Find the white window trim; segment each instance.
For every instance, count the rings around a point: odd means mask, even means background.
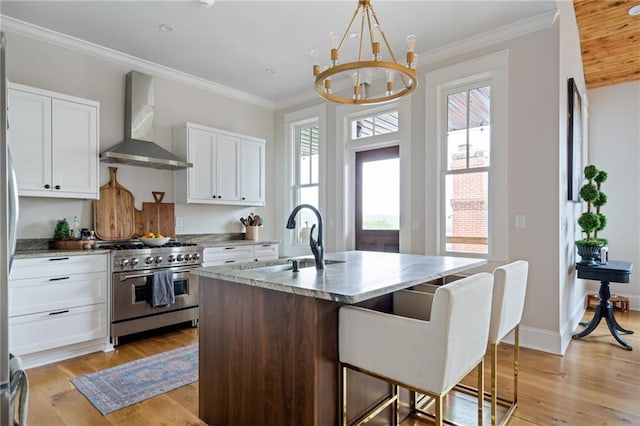
[[[283,256],[300,256],[309,254],[309,248],[307,244],[296,244],[294,231],[285,229],[284,225],[295,205],[291,195],[291,184],[295,171],[296,160],[293,145],[295,141],[295,128],[300,125],[317,121],[319,130],[319,210],[325,214],[326,198],[326,158],[327,108],[325,103],[286,114],[284,118],[284,130],[285,142],[283,163],[284,167],[283,175],[284,195],[283,200],[284,216],[281,221],[282,227]],[[324,235],[325,243],[328,236]]]
[[[508,49],[425,73],[426,86],[425,91],[425,133],[426,137],[425,162],[427,172],[425,200],[437,200],[436,206],[430,206],[426,202],[425,215],[425,230],[426,254],[444,254],[445,238],[443,220],[444,195],[442,189],[446,161],[443,157],[442,139],[448,130],[442,107],[446,91],[455,86],[460,86],[486,81],[491,85],[491,95],[492,133],[489,184],[489,246],[487,255],[459,254],[459,256],[486,258],[491,261],[504,262],[508,260],[508,237],[509,229],[507,189],[508,153]],[[437,163],[434,172],[430,175],[426,165],[433,162],[434,157]],[[429,184],[430,176],[433,183]]]
[[[340,167],[336,174],[336,182],[342,185],[340,199],[336,199],[337,218],[335,230],[336,246],[337,251],[355,249],[355,156],[356,152],[396,145],[400,146],[400,215],[400,252],[405,253],[410,252],[412,235],[410,227],[411,203],[411,146],[410,139],[411,117],[411,106],[410,99],[405,99],[381,106],[364,109],[347,105],[336,107],[336,167]],[[350,123],[353,119],[381,114],[393,110],[397,110],[399,114],[399,131],[395,134],[387,134],[352,140]]]

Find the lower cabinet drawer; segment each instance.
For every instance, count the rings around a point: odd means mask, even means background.
[[[213,264],[217,265],[224,264],[224,262],[234,260],[238,262],[243,261],[242,259],[249,259],[253,260],[254,256],[254,251],[253,246],[249,245],[244,246],[213,247],[208,247],[204,249],[203,264]]]
[[[273,260],[278,259],[279,251],[279,244],[263,244],[261,245],[256,245],[254,252],[256,260],[260,261],[269,260]]]
[[[22,355],[95,339],[107,337],[107,303],[94,305],[30,315],[26,315],[9,318],[9,348],[11,353]]]
[[[107,271],[108,258],[108,254],[94,254],[90,255],[54,256],[38,258],[25,258],[15,259],[13,265],[9,279],[18,279],[40,277],[53,277],[66,276],[72,274],[76,274],[89,273],[101,271]]]
[[[256,260],[252,257],[248,257],[246,258],[242,258],[222,260],[205,261],[203,264],[203,267],[211,266],[230,265],[235,264],[246,263],[255,261]]]
[[[62,308],[107,303],[107,274],[103,272],[96,273],[60,276],[51,278],[34,278],[15,280],[9,280],[9,317],[50,311]]]

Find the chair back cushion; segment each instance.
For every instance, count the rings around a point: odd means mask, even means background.
[[[437,325],[443,329],[443,341],[433,343],[442,345],[442,349],[440,361],[443,366],[439,372],[432,377],[435,381],[430,384],[431,390],[441,393],[445,393],[464,377],[472,368],[478,364],[485,355],[487,344],[491,311],[491,302],[494,276],[488,273],[479,273],[440,287],[436,290],[432,307],[431,320],[432,325]]]
[[[517,325],[521,322],[525,298],[528,272],[528,261],[518,260],[506,265],[499,267],[494,270],[494,285],[492,305],[491,321],[489,335],[489,342],[494,343],[498,343]]]

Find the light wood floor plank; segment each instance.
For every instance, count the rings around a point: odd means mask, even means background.
[[[625,340],[634,347],[634,351],[627,351],[617,344],[603,322],[591,336],[572,341],[565,356],[561,357],[525,348],[521,348],[520,369],[519,406],[509,424],[515,426],[550,425],[640,425],[640,311],[624,312],[616,311],[616,317],[623,327],[634,330],[636,334],[623,336]],[[197,342],[197,329],[187,328],[170,329],[162,334],[152,333],[144,337],[125,341],[115,352],[90,354],[50,365],[27,370],[31,388],[28,420],[30,425],[194,425],[203,424],[198,418],[198,386],[194,383],[103,417],[70,382],[71,378]],[[499,348],[499,372],[498,381],[500,394],[506,397],[512,396],[512,347],[502,344]],[[467,395],[457,394],[449,410],[450,417],[464,419],[466,423],[475,424],[475,406],[472,398]],[[402,426],[419,426],[433,424],[421,415],[403,420]],[[489,368],[486,368],[485,384],[489,383]],[[586,321],[594,314],[590,309],[585,316]],[[475,379],[470,375],[466,381],[475,385]],[[484,365],[490,366],[488,356]]]

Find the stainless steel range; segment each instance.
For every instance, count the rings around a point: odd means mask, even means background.
[[[164,326],[191,321],[193,326],[197,326],[198,316],[198,302],[199,294],[197,280],[191,280],[189,271],[202,265],[203,247],[198,245],[171,241],[162,247],[149,247],[140,242],[132,242],[99,244],[101,248],[111,249],[112,272],[111,335],[112,343],[117,347],[119,337]],[[175,302],[163,307],[151,307],[151,297],[155,278],[160,280],[160,273],[165,273],[171,271],[168,275],[173,282]]]

